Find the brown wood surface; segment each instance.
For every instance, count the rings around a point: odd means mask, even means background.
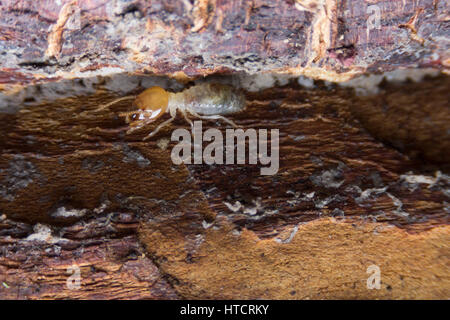
[[[1,114],[0,143],[0,297],[9,299],[64,298],[146,298],[150,299],[195,298],[277,298],[289,299],[312,298],[446,298],[450,297],[449,258],[449,140],[448,77],[440,76],[420,83],[384,84],[376,96],[357,97],[349,90],[317,81],[315,89],[306,89],[294,83],[256,93],[246,93],[246,109],[229,117],[244,128],[276,128],[280,130],[280,169],[276,176],[261,176],[257,165],[174,165],[169,157],[173,143],[167,143],[174,128],[189,127],[182,117],[148,141],[141,140],[156,124],[129,135],[124,134],[128,126],[116,114],[130,108],[130,103],[124,102],[100,113],[87,112],[117,97],[100,85],[94,94],[70,97],[23,108],[12,114]],[[69,290],[66,285],[68,266],[80,265],[82,281],[80,290]],[[382,275],[381,290],[368,290],[366,268],[378,264]],[[237,201],[246,209],[256,209],[257,214],[251,215],[243,209],[232,211],[227,205]],[[43,225],[51,228],[42,241],[32,241]],[[76,213],[68,218],[56,214],[61,207]],[[226,128],[221,122],[205,121],[204,127]]]

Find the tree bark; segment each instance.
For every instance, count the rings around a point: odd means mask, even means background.
[[[145,73],[171,76],[180,79],[190,79],[212,74],[243,72],[253,73],[280,72],[333,81],[343,81],[361,73],[386,71],[408,67],[433,67],[447,70],[449,65],[448,13],[447,2],[436,0],[386,0],[382,1],[348,0],[235,0],[229,1],[211,0],[181,1],[176,0],[128,1],[85,0],[39,1],[4,0],[0,5],[0,33],[1,47],[0,78],[2,83],[17,84],[122,72]]]

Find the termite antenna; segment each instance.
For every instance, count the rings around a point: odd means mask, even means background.
[[[165,121],[156,127],[154,131],[153,131],[145,137],[143,139],[144,141],[149,139],[155,135],[157,133],[163,128],[171,123],[175,118],[173,115],[171,118]]]
[[[117,103],[125,100],[134,99],[137,97],[135,96],[126,96],[124,97],[118,98],[114,100],[113,101],[103,105],[94,110],[96,112],[101,111],[108,108],[113,105]]]

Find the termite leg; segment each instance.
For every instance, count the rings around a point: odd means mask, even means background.
[[[148,123],[144,121],[142,121],[137,124],[133,125],[130,129],[128,129],[126,133],[129,134],[130,134],[135,131],[140,129],[146,125]]]
[[[239,128],[239,126],[235,124],[232,120],[230,120],[227,118],[220,115],[215,115],[203,116],[191,110],[188,111],[194,116],[200,119],[208,120],[210,119],[214,120],[219,119],[229,124],[235,128]]]
[[[193,123],[192,121],[188,116],[187,112],[185,110],[181,110],[182,113],[186,121],[190,124],[191,128],[193,128]]]
[[[147,136],[143,138],[144,141],[152,137],[161,130],[161,129],[169,124],[175,119],[176,115],[175,113],[175,115],[171,115],[171,118],[165,121],[159,125],[149,134]]]

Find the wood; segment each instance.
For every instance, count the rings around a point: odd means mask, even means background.
[[[294,83],[256,93],[245,92],[247,104],[245,110],[229,118],[245,128],[278,128],[280,132],[280,170],[276,176],[261,176],[257,165],[173,165],[170,156],[170,134],[176,128],[190,128],[180,115],[172,126],[164,129],[149,141],[141,141],[157,124],[126,136],[127,125],[115,115],[131,106],[126,101],[100,113],[88,113],[116,97],[100,85],[93,94],[61,99],[23,108],[14,114],[1,114],[0,143],[0,212],[4,215],[0,224],[0,284],[0,297],[9,299],[116,298],[168,299],[177,298],[225,299],[252,298],[292,299],[319,298],[376,298],[447,299],[450,291],[449,265],[448,146],[449,115],[448,96],[449,77],[441,76],[418,84],[386,85],[377,96],[361,98],[346,89],[316,81],[316,89],[306,89]],[[381,268],[381,290],[367,290],[367,269],[371,264]],[[81,289],[71,291],[67,286],[67,268],[73,265],[81,266]],[[257,209],[252,216],[243,209],[231,210],[227,204],[234,205],[238,201],[246,209]],[[226,128],[221,122],[205,121],[204,127]],[[378,141],[371,134],[383,139],[387,144]]]
[[[450,143],[449,76],[442,75],[417,83],[409,82],[398,84],[383,81],[378,94],[362,97],[335,84],[359,75],[408,68],[433,68],[447,74],[450,63],[448,2],[435,0],[151,0],[114,1],[102,0],[0,0],[0,299],[446,299],[450,298],[449,247]],[[127,136],[127,125],[117,114],[131,109],[127,100],[101,112],[92,112],[100,106],[126,94],[137,94],[154,82],[172,90],[181,90],[206,76],[206,81],[232,80],[244,74],[284,74],[292,77],[289,82],[258,92],[245,92],[246,109],[229,117],[243,128],[275,128],[280,130],[280,167],[277,175],[261,177],[258,165],[173,165],[170,155],[174,143],[169,140],[174,128],[190,128],[181,116],[147,142],[142,140],[159,122]],[[368,267],[380,267],[381,289],[367,289]],[[301,75],[316,79],[312,88],[301,87],[294,77]],[[80,269],[80,288],[71,287],[74,267]],[[204,128],[226,129],[222,122],[204,121]],[[120,78],[115,86],[107,81],[111,78]]]

